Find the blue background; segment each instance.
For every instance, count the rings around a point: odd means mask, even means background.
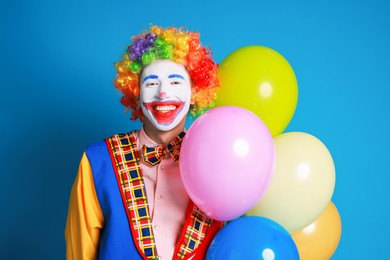
[[[343,229],[342,238],[333,259],[390,259],[388,255],[390,224],[389,154],[390,40],[390,5],[388,1],[335,1],[265,1],[261,0],[221,1],[168,1],[36,0],[3,0],[0,4],[0,145],[0,206],[0,259],[64,259],[65,248],[63,232],[65,224],[69,194],[83,150],[89,144],[116,133],[128,131],[140,127],[139,123],[131,122],[118,101],[120,96],[111,83],[115,75],[113,62],[118,61],[131,36],[140,32],[151,23],[167,26],[186,26],[201,33],[202,42],[211,47],[218,63],[232,51],[248,45],[264,45],[276,50],[288,60],[296,73],[299,89],[299,100],[295,114],[286,131],[303,131],[318,137],[330,150],[336,166],[336,188],[332,199],[341,214]]]

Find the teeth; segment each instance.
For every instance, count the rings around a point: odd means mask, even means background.
[[[172,105],[167,105],[165,106],[155,106],[154,109],[158,111],[164,111],[162,112],[167,111],[171,111],[176,109],[176,106]]]

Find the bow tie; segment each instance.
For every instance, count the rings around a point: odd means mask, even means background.
[[[164,145],[160,145],[152,147],[148,147],[145,145],[143,145],[142,150],[142,155],[145,161],[146,162],[153,166],[159,164],[166,155],[167,151],[168,151],[171,157],[176,161],[178,161],[180,154],[180,149],[182,141],[185,135],[185,132],[182,132],[172,140],[168,145],[169,146]]]

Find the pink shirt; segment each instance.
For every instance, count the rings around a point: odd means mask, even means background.
[[[144,179],[152,224],[157,247],[157,251],[160,259],[172,259],[175,247],[180,235],[181,230],[185,222],[186,217],[185,214],[189,202],[189,198],[183,186],[179,170],[179,163],[174,161],[167,152],[166,156],[157,166],[152,166],[141,160],[142,171]],[[144,144],[150,147],[159,145],[148,137],[143,128],[136,134],[138,150],[141,151]]]

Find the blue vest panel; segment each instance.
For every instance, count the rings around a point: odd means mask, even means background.
[[[114,259],[133,260],[143,259],[140,255],[133,241],[133,240],[127,217],[119,190],[108,149],[104,140],[89,146],[86,150],[86,154],[89,160],[92,170],[97,197],[104,216],[105,224],[101,232],[100,243],[98,257],[99,260],[110,260]]]

